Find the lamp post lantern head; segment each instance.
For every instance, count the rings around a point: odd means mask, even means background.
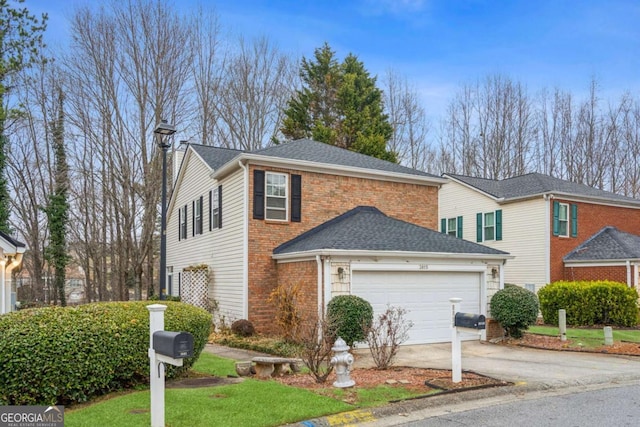
[[[168,123],[167,120],[161,120],[161,122],[157,124],[157,125],[154,130],[154,133],[161,136],[168,136],[173,135],[176,131],[176,129],[174,125]]]

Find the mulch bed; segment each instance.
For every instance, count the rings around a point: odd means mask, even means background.
[[[589,352],[613,354],[630,355],[640,356],[640,344],[629,342],[616,342],[611,346],[602,346],[595,348],[580,347],[575,340],[568,339],[563,342],[557,337],[525,333],[522,339],[509,339],[502,341],[503,344],[508,345],[524,346],[534,348],[562,351],[574,351]]]

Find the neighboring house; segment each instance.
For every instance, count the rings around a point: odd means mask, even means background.
[[[626,283],[638,289],[639,284],[640,250],[640,236],[623,232],[612,226],[606,226],[564,257],[565,277],[570,280],[611,280]]]
[[[14,269],[20,266],[26,248],[25,244],[15,239],[4,232],[0,231],[0,314],[4,314],[15,310],[15,285],[12,284],[12,278],[11,274]]]
[[[310,317],[323,313],[327,303],[334,295],[355,294],[369,300],[378,314],[389,304],[410,309],[409,317],[415,324],[410,333],[412,343],[450,341],[451,312],[449,298],[461,297],[463,311],[487,314],[487,299],[502,286],[500,268],[509,255],[502,251],[440,234],[437,230],[439,188],[446,180],[436,176],[311,140],[299,140],[251,152],[247,152],[190,144],[183,155],[170,202],[167,229],[167,274],[170,294],[193,298],[195,286],[205,284],[208,297],[216,303],[218,320],[250,319],[259,331],[274,331],[275,307],[267,300],[277,285],[300,286],[302,292],[298,305],[300,312]],[[194,273],[205,266],[207,274],[196,279]]]
[[[440,232],[471,240],[508,252],[515,257],[504,270],[504,281],[526,287],[535,291],[546,284],[558,280],[589,279],[603,279],[620,280],[620,274],[607,275],[600,265],[592,264],[596,269],[585,269],[577,276],[578,265],[565,257],[606,226],[613,226],[626,233],[637,233],[640,229],[640,200],[619,195],[537,173],[533,173],[502,180],[493,180],[450,174],[443,175],[450,180],[440,189]],[[623,280],[631,286],[638,281],[638,267],[634,266],[629,280]],[[607,251],[609,247],[603,246],[602,250]]]

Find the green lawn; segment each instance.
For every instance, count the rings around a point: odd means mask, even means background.
[[[575,345],[579,343],[586,347],[598,347],[604,345],[604,333],[602,328],[593,329],[575,328],[567,328],[566,334],[568,340],[573,340]],[[613,328],[613,337],[614,341],[623,341],[636,342],[640,343],[640,330],[617,330]],[[551,326],[531,326],[528,330],[529,333],[552,336],[559,336],[559,328]]]
[[[186,389],[166,389],[165,394],[166,409],[165,420],[167,425],[173,427],[189,427],[227,425],[240,426],[275,426],[351,410],[357,408],[340,400],[342,391],[325,396],[301,389],[282,385],[275,381],[262,381],[246,378],[242,383],[222,386]],[[68,408],[65,412],[65,423],[66,427],[106,425],[129,426],[148,426],[150,422],[149,408],[150,404],[149,390],[145,390],[118,395],[77,409]],[[193,367],[193,371],[225,377],[229,374],[235,374],[234,361],[203,353]],[[379,405],[391,399],[396,399],[410,396],[383,388],[379,390],[359,391],[363,397],[358,396],[358,407]]]

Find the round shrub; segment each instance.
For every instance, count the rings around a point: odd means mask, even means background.
[[[566,324],[575,326],[610,325],[626,327],[638,326],[638,294],[636,290],[623,283],[608,281],[559,281],[547,285],[539,290],[539,295],[541,310],[545,323],[558,325],[558,310],[563,308],[566,312]]]
[[[336,337],[341,337],[351,348],[355,342],[365,341],[366,337],[366,331],[371,325],[373,317],[373,309],[370,303],[362,298],[354,295],[341,295],[335,297],[329,301],[327,308],[327,316]]]
[[[254,335],[255,331],[254,325],[248,320],[244,319],[240,319],[233,322],[231,326],[231,331],[235,334],[242,337],[249,337]]]
[[[97,303],[71,307],[51,307],[23,310],[0,316],[0,334],[2,341],[0,348],[0,358],[2,365],[0,372],[0,405],[61,405],[87,401],[96,396],[127,387],[148,382],[150,369],[148,356],[149,338],[149,313],[146,307],[149,301]],[[166,376],[171,378],[186,370],[196,361],[208,338],[211,325],[211,315],[204,310],[184,303],[162,301],[167,307],[165,314],[165,330],[186,331],[194,335],[194,357],[185,359],[183,368],[167,366]]]
[[[515,338],[521,338],[524,330],[536,322],[539,309],[538,299],[534,293],[521,287],[511,286],[498,291],[491,299],[491,316],[500,323],[506,331],[508,336]]]

